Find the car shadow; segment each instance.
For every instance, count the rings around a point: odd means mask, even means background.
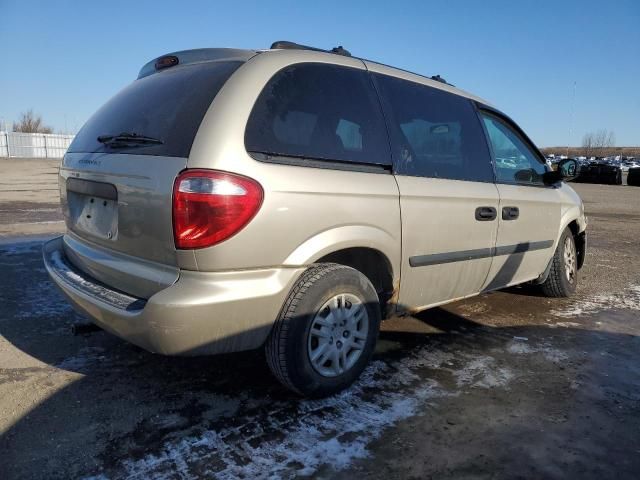
[[[541,290],[540,286],[533,284],[526,284],[518,285],[499,290],[502,292],[515,295],[522,296],[533,297],[548,298]]]

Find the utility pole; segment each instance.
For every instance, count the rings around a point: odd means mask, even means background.
[[[569,157],[569,146],[571,141],[572,135],[573,126],[574,112],[575,99],[576,91],[576,81],[574,81],[573,84],[573,91],[571,103],[570,108],[570,114],[569,133],[569,137],[567,147],[567,151],[566,156]]]

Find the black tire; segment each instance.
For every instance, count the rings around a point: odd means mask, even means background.
[[[571,231],[567,227],[561,237],[553,257],[550,272],[545,282],[541,284],[541,289],[545,296],[552,297],[569,297],[575,292],[578,282],[577,255],[575,240]],[[573,249],[573,270],[574,274],[571,279],[567,272],[565,253],[565,248],[566,242],[570,242]]]
[[[370,281],[360,272],[352,268],[337,264],[328,263],[314,265],[307,270],[295,284],[285,302],[265,346],[267,362],[272,372],[283,385],[301,395],[309,397],[324,397],[345,389],[357,379],[368,364],[375,347],[381,319],[381,311],[377,293]],[[309,351],[309,337],[313,322],[323,305],[338,294],[354,295],[365,306],[368,319],[368,330],[366,338],[362,340],[363,347],[354,364],[339,375],[331,377],[321,375],[312,364]],[[333,333],[331,340],[333,346]]]

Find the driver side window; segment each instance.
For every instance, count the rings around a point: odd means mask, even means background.
[[[511,183],[537,185],[543,185],[543,175],[546,171],[545,165],[540,162],[534,152],[522,141],[520,137],[508,124],[493,116],[482,113],[482,117],[493,149],[497,183]]]

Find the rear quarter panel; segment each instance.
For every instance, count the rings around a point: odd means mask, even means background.
[[[246,124],[254,104],[263,87],[276,72],[291,64],[305,62],[323,62],[364,69],[364,64],[357,59],[307,51],[276,51],[254,57],[236,71],[216,97],[205,117],[198,132],[187,163],[188,168],[207,168],[239,173],[257,180],[264,188],[264,202],[256,217],[242,230],[233,237],[213,247],[194,251],[198,270],[209,271],[277,266],[296,266],[309,264],[326,254],[344,248],[357,246],[375,248],[387,256],[394,271],[394,277],[399,277],[401,236],[399,197],[396,181],[390,173],[368,173],[265,163],[253,159],[245,150],[244,136]]]

